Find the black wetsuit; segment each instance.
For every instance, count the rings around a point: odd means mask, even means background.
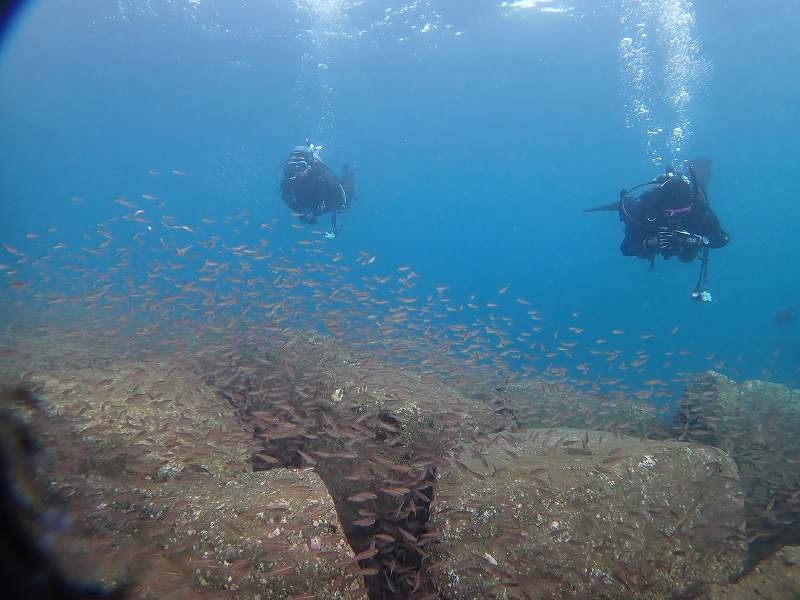
[[[298,214],[303,222],[310,223],[316,222],[316,217],[326,213],[349,208],[352,204],[355,195],[353,170],[346,165],[344,166],[341,180],[335,176],[332,172],[322,161],[310,158],[308,171],[301,175],[292,175],[285,173],[281,185],[281,195],[284,202],[291,210]]]
[[[620,204],[620,218],[625,224],[625,237],[620,248],[624,255],[650,259],[659,254],[668,259],[672,256],[678,256],[681,261],[688,262],[696,258],[701,244],[684,243],[685,235],[675,235],[674,242],[665,246],[658,243],[659,232],[684,232],[707,239],[709,248],[721,248],[729,242],[729,235],[721,228],[719,220],[710,207],[703,189],[695,189],[684,178],[677,177],[644,193],[638,199],[626,198]]]

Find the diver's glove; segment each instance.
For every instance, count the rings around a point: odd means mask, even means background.
[[[681,241],[679,242],[686,246],[692,246],[701,247],[709,245],[709,240],[707,237],[697,234],[692,234],[687,231],[681,230],[677,230],[673,232],[673,239]]]
[[[707,237],[696,234],[692,234],[684,230],[672,230],[666,227],[660,227],[657,235],[658,247],[662,250],[674,249],[681,246],[698,247],[706,246],[710,243]]]
[[[675,234],[676,232],[666,227],[660,227],[656,236],[658,247],[662,250],[667,250],[673,248],[675,243]]]

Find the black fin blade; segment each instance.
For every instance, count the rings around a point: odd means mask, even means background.
[[[687,163],[692,172],[696,182],[706,189],[708,189],[712,175],[712,160],[707,158],[697,158],[687,161]]]
[[[609,204],[586,209],[582,209],[582,212],[619,212],[622,202],[618,201],[613,203]]]

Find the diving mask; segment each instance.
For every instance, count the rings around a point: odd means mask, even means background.
[[[311,167],[310,163],[304,157],[291,157],[287,162],[284,170],[287,177],[292,179],[305,176],[309,171]]]

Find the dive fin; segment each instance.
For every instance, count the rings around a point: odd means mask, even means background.
[[[621,200],[613,203],[609,204],[586,209],[582,209],[582,212],[603,212],[601,211],[610,212],[618,212],[621,207]]]
[[[709,186],[712,173],[712,163],[711,159],[703,158],[697,158],[686,161],[686,164],[696,182],[707,190]]]

